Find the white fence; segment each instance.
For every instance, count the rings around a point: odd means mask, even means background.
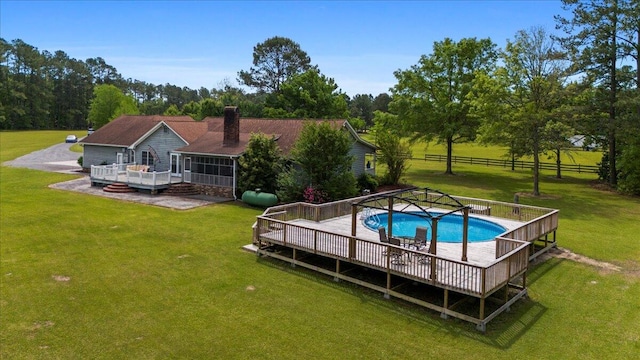
[[[146,187],[153,187],[171,184],[171,176],[170,171],[160,172],[152,172],[129,170],[122,166],[117,164],[112,165],[96,166],[91,165],[91,180],[101,180],[113,182],[120,182],[132,185],[143,185]]]

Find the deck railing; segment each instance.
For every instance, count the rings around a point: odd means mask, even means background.
[[[489,200],[456,196],[450,196],[454,199],[458,201],[463,205],[471,207],[471,213],[477,213],[506,219],[526,222],[540,217],[546,215],[550,212],[556,210],[533,206],[518,204]],[[411,190],[409,193],[414,196],[421,201],[434,201],[442,195],[434,193],[426,193],[422,191]],[[400,196],[409,194],[408,192],[403,192]]]
[[[120,181],[121,178],[119,176],[121,173],[124,177],[124,172],[119,170],[117,164],[112,165],[105,165],[97,166],[91,165],[91,178],[93,179],[113,181]]]
[[[272,213],[286,212],[286,215],[283,220],[288,220],[301,219],[313,221],[322,221],[351,214],[352,208],[352,203],[356,202],[362,199],[366,199],[367,195],[362,197],[352,198],[347,200],[343,200],[321,204],[300,203],[302,202],[281,205],[268,208],[264,213],[263,216],[268,216]]]
[[[556,230],[558,226],[558,222],[559,214],[558,210],[553,210],[550,212],[540,216],[502,235],[503,237],[508,238],[525,241],[533,241]]]
[[[147,172],[141,171],[127,170],[126,172],[127,184],[136,184],[152,186],[162,185],[166,185],[171,183],[171,176],[170,171],[160,172]]]
[[[509,282],[513,277],[519,275],[528,268],[528,243],[510,239],[502,239],[506,253],[487,266],[483,266],[446,258],[411,249],[329,232],[290,223],[277,218],[283,218],[284,212],[280,211],[271,215],[259,216],[254,233],[260,247],[261,243],[277,244],[332,258],[347,260],[352,263],[364,265],[440,287],[479,297],[486,297]],[[392,251],[400,252],[407,261],[402,265],[395,264],[388,255]]]
[[[525,241],[534,241],[558,228],[558,210],[526,205],[464,197],[451,196],[457,201],[472,208],[471,213],[478,213],[494,217],[524,222],[521,226],[502,235],[502,237]],[[267,216],[271,213],[285,212],[286,216],[281,214],[282,220],[288,220],[301,219],[313,221],[322,221],[341,216],[350,215],[352,211],[352,204],[360,202],[361,207],[376,207],[384,206],[379,198],[370,201],[370,205],[360,200],[366,200],[367,196],[322,204],[296,203],[282,205],[269,208],[264,212],[263,216]],[[399,193],[399,197],[410,195],[419,201],[434,201],[439,195],[413,190]],[[402,204],[402,200],[396,200],[395,205]]]
[[[171,176],[170,171],[158,172],[151,172],[131,170],[127,169],[118,164],[112,164],[114,165],[91,166],[91,180],[103,180],[113,182],[121,182],[134,185],[141,185],[153,187],[171,184]]]
[[[496,243],[495,261],[485,267],[404,248],[396,248],[408,257],[422,260],[400,267],[391,264],[390,257],[379,255],[388,252],[393,245],[328,232],[287,223],[292,220],[301,219],[317,222],[351,214],[352,204],[358,203],[363,207],[367,207],[366,196],[324,204],[293,203],[269,208],[259,217],[254,230],[254,242],[259,246],[263,243],[275,243],[321,255],[343,259],[425,282],[441,287],[480,297],[485,297],[507,284],[510,280],[526,271],[529,261],[529,244],[543,236],[556,230],[558,226],[558,210],[525,205],[463,197],[452,197],[463,204],[471,206],[473,211],[494,217],[522,221],[522,225],[495,239]],[[409,195],[418,201],[433,200],[439,195],[413,189],[396,195],[397,205],[402,203],[401,197]],[[369,206],[381,207],[381,199],[372,199]]]

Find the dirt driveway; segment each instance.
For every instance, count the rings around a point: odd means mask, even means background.
[[[69,150],[73,144],[69,143],[60,143],[45,149],[39,150],[4,163],[2,164],[7,166],[27,168],[52,172],[73,173],[80,174],[81,168],[76,161],[82,154]]]

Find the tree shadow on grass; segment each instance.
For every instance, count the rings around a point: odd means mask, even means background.
[[[497,200],[505,201],[512,200],[513,196],[516,192],[529,191],[531,187],[527,180],[502,175],[498,173],[474,172],[457,172],[452,175],[437,171],[424,169],[414,170],[408,178],[413,182],[433,188],[440,188],[461,187],[478,190],[482,192],[490,192],[498,196]],[[466,194],[451,194],[464,196]]]
[[[402,317],[409,323],[417,323],[424,328],[446,333],[454,337],[464,337],[503,350],[509,349],[546,313],[547,309],[544,305],[534,301],[526,296],[513,304],[510,311],[504,312],[487,324],[487,331],[483,333],[477,330],[474,324],[452,317],[445,320],[440,317],[440,313],[396,298],[384,299],[381,293],[346,281],[334,281],[333,277],[302,267],[294,267],[287,263],[277,259],[266,257],[258,257],[259,264],[274,268],[304,279],[348,294],[355,297],[368,306],[375,306]],[[534,282],[551,268],[536,272],[532,275]],[[471,300],[477,305],[478,299]]]

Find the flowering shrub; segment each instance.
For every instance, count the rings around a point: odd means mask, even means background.
[[[311,186],[307,186],[309,187],[306,187],[303,193],[303,197],[305,202],[319,204],[327,201],[327,194],[324,192],[320,190],[316,189]]]

